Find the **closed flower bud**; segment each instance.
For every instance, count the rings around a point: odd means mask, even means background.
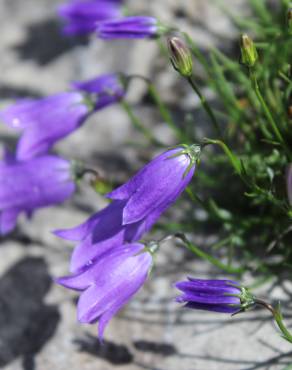
[[[190,51],[183,41],[177,37],[173,37],[168,40],[168,46],[170,55],[170,59],[175,70],[177,70],[182,76],[186,77],[190,77],[192,74],[193,66],[192,57]]]
[[[176,298],[176,301],[180,303],[185,303],[186,308],[205,310],[209,311],[234,314],[240,311],[244,311],[255,304],[255,300],[252,294],[248,290],[248,289],[239,285],[236,281],[226,280],[208,280],[196,279],[189,277],[187,281],[179,282],[175,284],[176,288],[182,291],[182,294]]]
[[[255,46],[252,39],[246,34],[242,34],[240,43],[241,53],[241,63],[246,66],[249,67],[253,67],[257,61],[258,59],[258,54]]]

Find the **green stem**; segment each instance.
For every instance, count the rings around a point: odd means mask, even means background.
[[[144,126],[140,120],[134,113],[129,103],[124,100],[121,100],[120,104],[129,117],[134,127],[142,133],[152,144],[160,146],[162,145],[160,141],[159,141],[155,138],[150,130]]]
[[[277,308],[275,308],[270,304],[260,299],[256,298],[255,301],[255,303],[260,305],[264,307],[269,310],[272,314],[276,323],[282,334],[282,337],[288,341],[288,342],[292,343],[292,335],[289,331],[284,323],[282,314],[280,309],[280,305],[279,304]]]
[[[276,123],[264,99],[261,93],[256,76],[253,70],[250,70],[250,76],[253,86],[254,90],[259,101],[261,105],[265,115],[271,127],[274,134],[277,139],[282,145],[286,152],[287,157],[291,160],[291,156],[289,148],[288,148],[282,135],[278,128]]]
[[[198,96],[203,107],[210,118],[216,132],[219,137],[222,137],[221,131],[219,125],[215,116],[210,106],[205,97],[195,83],[192,77],[188,77],[187,80],[191,86]]]
[[[198,247],[189,241],[184,234],[177,233],[179,234],[174,235],[183,242],[188,249],[199,257],[207,261],[221,270],[231,274],[240,274],[244,272],[244,268],[239,268],[228,265],[225,264],[215,258],[207,253],[203,251]]]
[[[170,113],[169,111],[161,99],[157,91],[157,90],[153,84],[149,82],[148,85],[149,93],[156,104],[159,110],[162,117],[167,124],[174,132],[176,136],[179,140],[181,142],[189,142],[189,140],[187,136],[178,128],[176,124],[172,118]]]
[[[241,178],[246,184],[246,179],[244,178],[242,165],[240,161],[232,152],[224,142],[220,140],[215,140],[206,138],[204,141],[207,144],[215,144],[220,146],[221,148],[225,153],[230,161],[236,172]]]

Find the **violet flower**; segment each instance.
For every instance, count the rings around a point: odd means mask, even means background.
[[[16,156],[18,160],[26,160],[38,155],[47,153],[50,148],[59,140],[63,138],[78,128],[83,124],[87,117],[95,111],[114,103],[120,99],[125,92],[118,75],[113,74],[109,74],[84,82],[77,82],[73,84],[76,90],[81,90],[61,93],[41,99],[19,100],[13,105],[0,112],[0,117],[4,123],[13,128],[23,131],[16,150]]]
[[[98,22],[110,19],[118,18],[122,16],[121,1],[113,0],[91,0],[83,1],[79,0],[75,0],[65,4],[61,5],[58,9],[58,14],[65,22],[63,29],[63,33],[67,35],[75,35],[88,34],[94,31]]]
[[[205,280],[190,278],[189,276],[188,281],[179,282],[175,284],[175,287],[182,291],[182,294],[176,298],[176,302],[185,303],[186,308],[205,310],[216,312],[229,313],[233,314],[237,312],[245,310],[254,304],[254,299],[253,297],[246,288],[240,286],[237,282],[228,280]]]
[[[103,209],[92,216],[82,224],[74,228],[65,230],[58,230],[54,231],[55,235],[68,240],[79,241],[79,244],[75,247],[71,257],[70,270],[72,273],[76,273],[93,264],[105,254],[126,242],[131,242],[139,240],[145,232],[149,230],[157,218],[157,215],[151,214],[146,218],[130,225],[122,225],[122,215],[125,201],[114,201]]]
[[[96,28],[97,36],[103,39],[126,39],[130,38],[132,39],[149,38],[158,37],[162,29],[159,25],[157,19],[152,17],[142,16],[134,16],[130,17],[126,17],[118,19],[110,20],[98,23]]]
[[[57,283],[67,288],[76,290],[82,292],[78,302],[78,320],[82,323],[90,323],[99,322],[98,332],[100,340],[102,340],[104,329],[110,320],[130,299],[140,288],[144,283],[147,277],[152,264],[152,258],[150,252],[144,251],[144,245],[136,243],[134,244],[122,245],[102,257],[86,270],[74,275],[57,279]]]
[[[200,152],[200,146],[190,146],[185,148],[181,147],[169,150],[156,157],[125,184],[110,193],[108,197],[115,200],[109,206],[94,215],[82,224],[72,229],[55,231],[56,235],[65,239],[80,241],[79,245],[75,248],[71,258],[71,272],[75,272],[91,264],[102,255],[117,246],[126,242],[133,242],[139,240],[145,232],[149,231],[160,216],[178,197],[188,184],[193,175]]]
[[[70,162],[61,158],[54,156],[43,156],[22,162],[18,162],[9,157],[0,163],[0,234],[3,235],[8,233],[15,227],[17,220],[19,214],[23,212],[30,216],[35,209],[52,205],[63,202],[71,196],[75,190],[75,184],[72,178],[71,166]]]
[[[183,146],[168,150],[155,158],[149,163],[141,169],[126,183],[108,194],[108,198],[118,200],[122,200],[126,201],[123,211],[123,224],[130,224],[139,221],[143,219],[152,213],[160,214],[171,205],[188,185],[194,173],[196,164],[200,156],[201,149],[199,145],[192,145],[188,146]]]

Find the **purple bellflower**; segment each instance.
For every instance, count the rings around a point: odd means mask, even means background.
[[[82,224],[74,228],[66,230],[56,230],[54,234],[64,239],[78,241],[79,243],[74,249],[71,257],[70,270],[72,273],[76,273],[93,264],[105,254],[126,242],[130,242],[139,240],[145,232],[149,230],[158,217],[156,214],[151,214],[146,218],[133,224],[127,225],[122,225],[122,215],[125,201],[114,201],[105,208],[95,214]]]
[[[63,30],[64,35],[75,35],[88,34],[95,31],[96,26],[97,22],[104,21],[110,19],[119,18],[122,16],[121,1],[113,0],[75,0],[65,4],[61,5],[58,9],[59,16],[64,19],[65,23]]]
[[[98,332],[100,340],[102,340],[104,329],[110,320],[130,299],[140,288],[144,283],[147,277],[152,264],[152,257],[142,244],[137,243],[135,244],[122,245],[108,253],[98,260],[88,268],[74,275],[57,279],[56,282],[64,287],[82,292],[78,302],[78,320],[82,323],[90,323],[99,322]]]
[[[240,311],[242,311],[248,308],[254,304],[254,299],[250,292],[245,288],[240,286],[237,282],[228,280],[209,280],[195,279],[189,277],[187,281],[179,282],[175,284],[175,287],[183,292],[183,294],[177,297],[176,301],[180,303],[184,303],[187,308],[234,314]]]
[[[35,209],[52,205],[63,202],[71,196],[75,190],[75,184],[72,179],[72,175],[70,162],[61,158],[54,156],[44,156],[21,162],[17,162],[12,158],[7,156],[0,164],[0,234],[4,235],[11,231],[16,225],[18,215],[23,212],[30,216]]]
[[[26,160],[38,155],[47,153],[50,148],[59,140],[68,135],[82,125],[89,115],[98,110],[121,99],[125,92],[118,74],[109,74],[84,82],[77,82],[73,83],[74,91],[61,93],[40,99],[20,100],[13,105],[0,112],[0,119],[9,126],[22,131],[22,135],[18,143],[16,154],[17,160]]]
[[[145,16],[132,16],[118,19],[110,20],[98,23],[96,28],[97,36],[103,39],[131,39],[152,38],[157,37],[161,34],[162,29],[158,22],[156,18]]]
[[[200,152],[200,146],[195,145],[184,148],[180,147],[169,150],[156,157],[144,167],[126,183],[112,192],[107,196],[114,200],[109,206],[92,216],[82,224],[72,229],[55,231],[56,235],[65,239],[80,241],[71,256],[71,272],[75,272],[91,264],[102,255],[118,245],[128,242],[134,242],[140,239],[145,232],[149,231],[160,216],[178,197],[188,184],[192,178]]]

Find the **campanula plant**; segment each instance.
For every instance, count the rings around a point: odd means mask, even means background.
[[[81,272],[70,276],[57,279],[57,283],[62,285],[67,288],[76,290],[81,292],[77,307],[78,319],[81,323],[92,323],[99,322],[98,332],[100,340],[102,340],[105,327],[113,316],[124,306],[141,287],[145,282],[148,276],[152,263],[152,256],[150,252],[145,249],[145,245],[138,243],[133,244],[121,245],[105,254]]]
[[[59,157],[46,155],[20,162],[10,156],[5,158],[0,164],[0,234],[6,234],[14,229],[16,225],[18,216],[22,213],[31,216],[33,212],[39,208],[46,207],[60,203],[70,198],[76,189],[74,177],[73,165],[68,161]]]
[[[124,96],[125,90],[118,74],[108,74],[83,82],[74,82],[71,87],[75,90],[57,94],[41,99],[31,99],[19,100],[13,105],[0,112],[0,119],[10,127],[21,131],[22,134],[17,146],[16,153],[17,160],[26,160],[38,155],[47,153],[56,142],[73,132],[81,126],[91,114],[103,108],[120,100]]]
[[[122,0],[89,0],[85,1],[79,0],[75,0],[59,6],[58,11],[59,16],[63,19],[64,25],[62,30],[65,35],[78,35],[89,34],[95,31],[97,22],[98,22],[110,19],[120,18],[122,15]]]
[[[175,148],[168,150],[154,158],[126,183],[108,194],[108,198],[114,200],[111,204],[91,217],[84,223],[72,229],[55,231],[56,235],[65,239],[79,241],[72,254],[70,271],[74,272],[79,270],[110,250],[123,243],[137,241],[149,230],[167,208],[173,204],[189,183],[194,173],[197,162],[200,156],[200,146],[195,145]]]

